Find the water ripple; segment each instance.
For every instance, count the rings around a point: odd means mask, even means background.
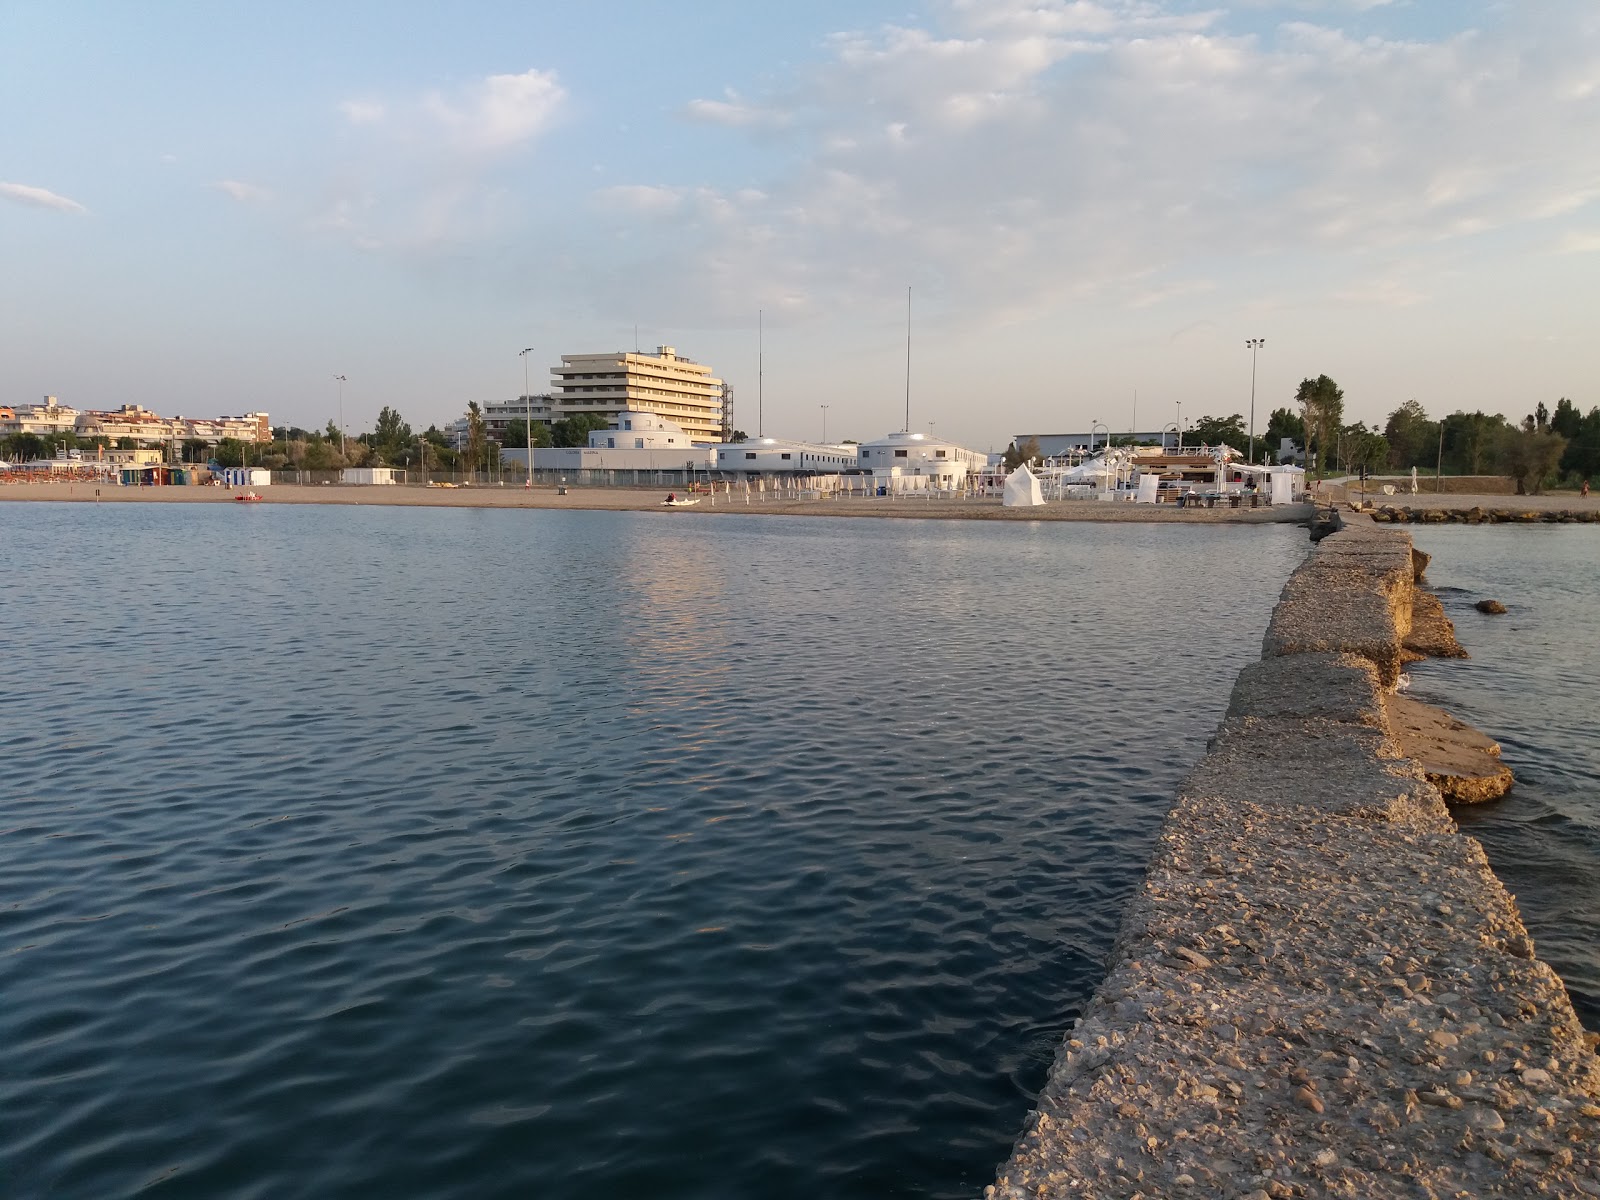
[[[9,788],[0,815],[0,1037],[9,1050],[0,1086],[0,1192],[23,1195],[302,1196],[965,1196],[979,1190],[1008,1148],[1066,1024],[1092,988],[1175,781],[1200,751],[1303,543],[1299,530],[882,522],[346,508],[228,508],[27,504],[8,531],[7,611],[50,612],[53,636],[13,648],[11,677],[42,681],[47,703],[0,735]]]

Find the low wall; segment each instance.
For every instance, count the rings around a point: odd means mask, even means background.
[[[1474,840],[1461,834],[1420,767],[1400,755],[1384,703],[1415,638],[1439,638],[1437,602],[1420,590],[1409,536],[1359,518],[1322,541],[1287,583],[1265,638],[1263,659],[1240,673],[1225,717],[1205,756],[1184,781],[1164,825],[1144,883],[1125,915],[1105,979],[1063,1044],[1016,1148],[984,1195],[1012,1200],[1058,1197],[1359,1197],[1600,1196],[1600,1067],[1559,978],[1537,958],[1515,906]]]

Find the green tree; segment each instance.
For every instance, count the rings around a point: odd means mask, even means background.
[[[1501,414],[1487,415],[1480,411],[1469,413],[1456,411],[1443,419],[1443,459],[1445,468],[1457,474],[1468,475],[1481,475],[1493,464],[1498,443],[1503,431],[1512,428]]]
[[[412,429],[398,412],[388,406],[384,406],[379,413],[372,437],[371,444],[386,456],[397,454],[412,441]]]
[[[1369,428],[1356,422],[1340,431],[1338,442],[1341,465],[1343,470],[1351,474],[1358,474],[1364,470],[1370,475],[1386,468],[1390,460],[1391,448],[1387,438],[1374,428]]]
[[[228,437],[224,437],[217,445],[213,456],[218,464],[224,467],[241,467],[245,465],[246,443],[239,439]]]
[[[588,437],[591,432],[607,428],[610,423],[606,417],[595,413],[581,413],[556,421],[552,428],[552,445],[559,447],[583,447],[588,445]]]
[[[1569,443],[1578,436],[1582,418],[1577,408],[1570,399],[1564,397],[1559,399],[1556,407],[1550,419],[1550,427],[1552,431],[1567,439]]]
[[[1600,474],[1600,407],[1592,408],[1588,414],[1580,418],[1562,460],[1562,468],[1579,479],[1592,479]]]
[[[1542,427],[1535,421],[1535,428],[1518,430],[1507,427],[1498,431],[1495,450],[1499,471],[1516,482],[1518,494],[1539,494],[1546,480],[1557,468],[1567,444],[1564,438]]]
[[[1297,445],[1303,448],[1304,436],[1304,423],[1300,416],[1289,408],[1278,408],[1271,413],[1263,438],[1269,458],[1277,460],[1283,439],[1289,439]]]
[[[526,421],[522,418],[515,418],[508,422],[503,443],[506,448],[523,448],[527,446]],[[549,426],[542,422],[535,422],[533,426],[533,443],[535,448],[551,446],[551,431]]]
[[[1249,439],[1242,414],[1234,414],[1226,418],[1200,417],[1188,432],[1188,437],[1198,444],[1212,446],[1227,444],[1243,454],[1247,452]]]
[[[1389,414],[1384,433],[1390,448],[1390,467],[1403,470],[1418,466],[1434,466],[1438,444],[1439,423],[1429,419],[1423,406],[1412,398]]]
[[[469,470],[476,471],[484,467],[488,450],[486,426],[478,401],[469,401],[467,417],[466,439],[464,451]]]
[[[1323,374],[1314,379],[1306,378],[1298,387],[1295,398],[1306,430],[1308,458],[1307,471],[1313,470],[1313,462],[1319,476],[1334,451],[1337,432],[1342,427],[1344,393],[1331,378]]]
[[[21,431],[8,435],[4,441],[7,458],[14,462],[22,462],[40,459],[47,457],[46,445],[43,439],[37,434]]]

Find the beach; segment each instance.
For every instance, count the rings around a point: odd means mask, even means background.
[[[1053,501],[1040,506],[1005,508],[999,498],[857,497],[785,499],[738,493],[701,496],[694,506],[668,507],[663,502],[668,492],[661,489],[568,487],[564,495],[548,484],[530,490],[512,486],[437,487],[275,484],[255,490],[264,504],[380,505],[455,508],[510,508],[655,511],[667,516],[730,512],[771,515],[929,519],[1274,524],[1304,521],[1312,514],[1310,505],[1202,508],[1076,500]],[[0,485],[0,501],[59,501],[89,503],[231,503],[247,489],[204,486],[126,487],[88,482],[50,482]]]

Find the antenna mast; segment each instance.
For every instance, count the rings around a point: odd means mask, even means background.
[[[907,291],[907,324],[906,357],[905,400],[906,413],[904,430],[909,433],[911,349],[911,288],[908,284]]]
[[[764,437],[764,310],[758,309],[758,437]]]

